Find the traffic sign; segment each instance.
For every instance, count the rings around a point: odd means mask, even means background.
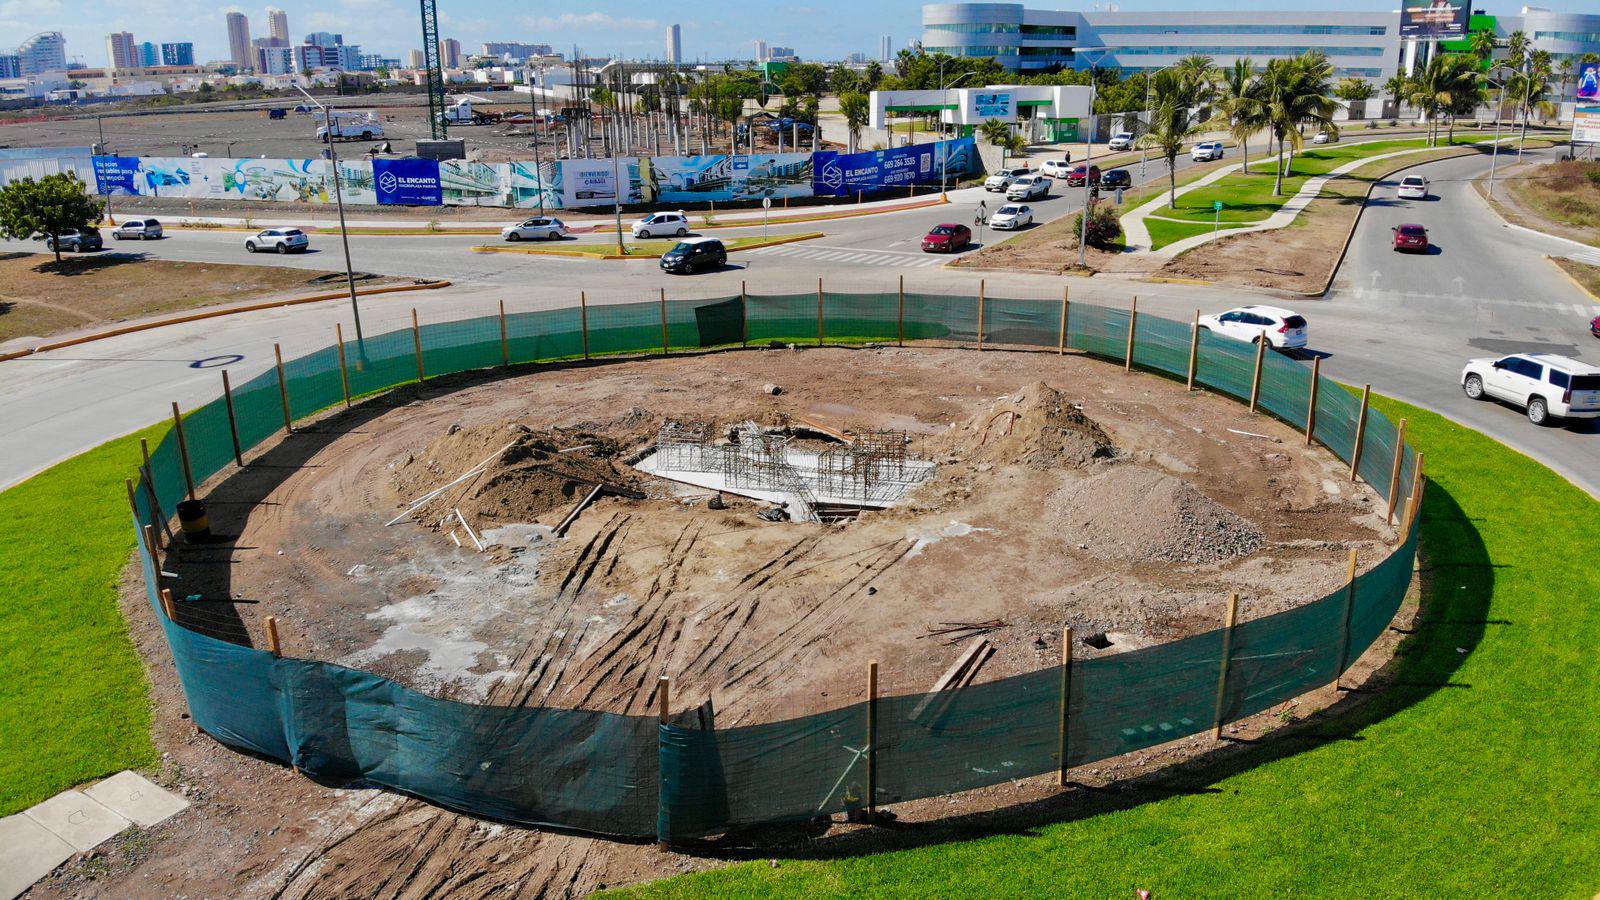
[[[1215,212],[1219,212],[1224,209],[1224,205],[1223,201],[1217,200],[1213,204],[1213,208]]]

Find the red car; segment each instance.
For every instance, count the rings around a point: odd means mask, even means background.
[[[1393,250],[1398,251],[1410,251],[1426,253],[1430,247],[1426,228],[1418,224],[1402,224],[1393,227]]]
[[[922,240],[922,249],[926,252],[937,252],[954,253],[971,245],[972,235],[970,229],[963,225],[951,223],[936,225]]]
[[[1065,182],[1068,187],[1082,187],[1084,183],[1084,175],[1085,167],[1082,163],[1072,169],[1066,176]],[[1090,165],[1088,169],[1090,181],[1096,183],[1100,181],[1102,177],[1101,171],[1098,166]]]
[[[1600,316],[1596,316],[1590,323],[1591,334],[1597,338],[1600,338]]]

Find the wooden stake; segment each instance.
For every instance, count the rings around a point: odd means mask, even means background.
[[[1263,336],[1256,341],[1256,358],[1252,380],[1249,404],[1249,412],[1253,414],[1257,412],[1267,339]]]
[[[817,313],[818,331],[817,346],[823,346],[825,342],[824,309],[824,301],[823,280],[820,276],[818,279],[817,298]]]
[[[867,710],[866,761],[866,802],[868,823],[876,823],[876,785],[877,779],[876,762],[877,709],[878,687],[878,661],[873,660],[868,663],[867,684]]]
[[[984,337],[984,323],[986,283],[985,280],[980,280],[980,288],[978,297],[977,348],[980,353],[983,349]]]
[[[1233,635],[1237,622],[1239,596],[1236,592],[1229,596],[1226,624],[1223,637],[1223,647],[1216,698],[1214,727],[1212,733],[1213,740],[1220,740],[1224,717],[1226,693],[1232,653]]]
[[[286,372],[279,344],[275,343],[274,346],[276,370],[280,389],[280,398],[285,429],[286,434],[293,432],[291,406],[287,387]]]
[[[338,353],[341,378],[341,383],[344,401],[347,408],[351,407],[351,397],[349,376],[345,346],[342,334],[342,325],[336,321],[336,342]]]
[[[1361,404],[1359,411],[1354,444],[1350,465],[1350,479],[1353,483],[1358,480],[1359,466],[1363,455],[1365,431],[1368,418],[1371,388],[1369,384],[1364,386]]]
[[[1320,388],[1320,356],[1314,358],[1310,385],[1307,417],[1305,429],[1305,441],[1307,446],[1312,445],[1317,415],[1316,409]]]
[[[159,555],[159,545],[155,533],[154,527],[150,525],[144,525],[141,529],[141,534],[146,545],[147,551],[151,557],[153,567],[156,573],[156,580],[159,585],[161,567]]]
[[[904,316],[905,302],[904,275],[899,275],[898,298],[897,327],[897,345],[903,348],[904,344]]]
[[[664,356],[670,355],[669,333],[667,307],[664,288],[660,288],[660,311],[662,342],[662,351]]]
[[[1191,344],[1188,361],[1186,387],[1189,392],[1193,390],[1197,372],[1199,336],[1201,330],[1199,325],[1200,311],[1196,309],[1192,326]]]
[[[161,599],[163,609],[167,619],[172,622],[176,623],[175,606],[173,596],[171,590],[162,588],[159,595]]]
[[[416,365],[419,383],[425,382],[425,370],[419,320],[417,311],[414,307],[411,311],[413,323],[413,334]]]
[[[159,523],[162,530],[167,534],[169,540],[176,544],[176,538],[168,521],[163,513],[153,476],[153,468],[150,464],[150,457],[147,439],[140,438],[140,442],[143,464],[140,470],[140,474],[144,482],[153,517]]]
[[[1407,420],[1402,418],[1398,425],[1387,496],[1386,523],[1392,524],[1398,503],[1398,496],[1402,472],[1407,426]]]
[[[174,428],[178,443],[187,492],[190,500],[196,499],[196,491],[184,429],[178,404],[174,401],[172,405]]]
[[[130,504],[130,508],[136,523],[140,521],[140,514],[137,505],[137,493],[133,478],[127,478],[126,482],[128,497]]]
[[[586,361],[590,359],[590,347],[587,312],[586,293],[581,291],[580,296],[581,331],[582,337],[583,357]]]
[[[656,698],[658,725],[665,726],[668,721],[670,710],[670,677],[660,676],[657,683]],[[658,777],[658,810],[665,814],[665,778]],[[667,839],[670,828],[670,819],[665,830],[658,827],[658,849],[667,850],[669,843]],[[660,740],[658,736],[658,756],[660,752]],[[658,818],[668,818],[664,814]]]
[[[740,302],[741,314],[741,347],[748,347],[748,327],[749,323],[748,312],[748,300],[745,281],[741,280]]]
[[[1125,353],[1125,372],[1131,372],[1134,356],[1137,321],[1137,297],[1133,296],[1132,300]]]
[[[241,442],[239,438],[234,401],[232,396],[230,378],[227,370],[223,368],[221,372],[225,404],[228,417],[231,439],[236,463],[238,467],[243,467]]]
[[[1058,355],[1063,355],[1068,346],[1069,330],[1068,331],[1070,306],[1069,293],[1070,288],[1064,285],[1060,317],[1060,326],[1058,342]]]
[[[1415,520],[1420,508],[1420,497],[1424,470],[1425,454],[1417,452],[1413,479],[1401,527],[1402,540],[1408,534]]]
[[[1069,626],[1063,628],[1062,645],[1062,662],[1058,751],[1059,770],[1058,775],[1058,786],[1067,786],[1068,756],[1068,735],[1070,720],[1070,702],[1071,666],[1073,651],[1073,629]]]
[[[280,639],[278,629],[278,618],[269,615],[265,620],[266,633],[269,651],[276,657],[282,656]]]
[[[509,366],[511,361],[509,351],[508,331],[504,300],[501,298],[498,303],[500,338],[502,353],[502,362],[503,366]]]
[[[1358,553],[1356,549],[1350,549],[1347,572],[1347,581],[1340,636],[1340,649],[1334,684],[1335,689],[1339,689],[1339,680],[1348,663],[1348,656],[1350,640],[1350,630],[1356,591],[1356,575],[1358,567]]]

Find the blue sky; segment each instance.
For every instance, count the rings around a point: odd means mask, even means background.
[[[896,49],[919,37],[921,0],[799,0],[789,3],[766,0],[697,0],[668,4],[595,0],[586,3],[534,4],[494,0],[439,0],[442,36],[457,38],[469,52],[486,40],[516,40],[550,43],[566,51],[575,43],[592,55],[662,56],[665,27],[675,21],[682,26],[683,52],[688,59],[750,56],[754,39],[794,48],[802,57],[839,58],[856,51],[875,56],[880,34],[891,34]],[[83,0],[0,0],[0,45],[12,45],[39,31],[60,30],[67,36],[69,56],[94,67],[106,64],[105,35],[113,31],[130,30],[139,42],[193,41],[200,61],[227,56],[224,13],[233,9],[249,15],[253,37],[265,35],[267,4],[218,6],[199,0],[152,0],[123,4]],[[338,31],[368,51],[400,56],[420,45],[417,5],[409,0],[279,0],[273,4],[288,11],[291,36],[297,41],[310,31]],[[1295,9],[1308,0],[1115,0],[1122,12],[1185,9]],[[1397,9],[1396,0],[1317,0],[1333,10]],[[1543,0],[1535,5],[1559,11],[1597,12],[1595,0]],[[1521,2],[1479,2],[1479,9],[1509,15],[1518,13]],[[1045,2],[1029,4],[1047,8],[1090,9],[1091,3]]]

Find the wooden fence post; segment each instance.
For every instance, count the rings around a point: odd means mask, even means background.
[[[1060,709],[1058,746],[1058,786],[1065,787],[1067,783],[1068,759],[1068,739],[1070,707],[1071,666],[1073,651],[1073,628],[1067,625],[1063,630],[1062,637]]]
[[[580,290],[580,306],[581,326],[583,357],[586,361],[590,359],[590,346],[587,311],[586,292]]]
[[[1387,497],[1386,524],[1392,524],[1397,504],[1403,465],[1403,459],[1408,420],[1402,418],[1398,425]]]
[[[419,384],[425,382],[425,370],[419,320],[417,310],[412,308],[411,313],[413,324],[413,332],[416,366]]]
[[[1199,324],[1200,312],[1197,308],[1192,326],[1191,345],[1189,352],[1186,385],[1186,390],[1193,391],[1197,372],[1198,354],[1198,347],[1200,339],[1200,328]]]
[[[180,458],[185,479],[188,496],[190,500],[196,499],[195,484],[181,416],[178,404],[174,401],[172,407],[174,426],[180,453]]]
[[[866,796],[867,822],[876,823],[876,794],[877,780],[876,757],[877,713],[878,683],[878,661],[873,660],[868,663],[867,684],[868,701],[867,706],[866,767]]]
[[[742,280],[741,283],[740,300],[741,318],[741,347],[748,347],[749,320],[748,313],[748,300],[746,286],[746,282]]]
[[[1320,356],[1314,358],[1309,393],[1307,418],[1305,429],[1305,442],[1308,447],[1313,443],[1317,415],[1316,410],[1320,387]]]
[[[1229,672],[1231,664],[1233,637],[1237,622],[1238,604],[1239,598],[1236,592],[1229,596],[1226,624],[1223,636],[1223,646],[1216,697],[1214,726],[1212,733],[1213,740],[1220,740],[1224,718],[1226,694]]]
[[[175,606],[173,596],[171,590],[163,588],[160,592],[160,596],[164,612],[168,621],[176,623]]]
[[[825,342],[824,309],[824,299],[823,280],[820,276],[818,279],[817,298],[817,311],[818,331],[817,346],[823,346]]]
[[[670,831],[670,817],[666,815],[665,801],[666,793],[664,773],[658,773],[658,849],[665,850],[668,846],[668,835]],[[663,726],[667,724],[670,712],[670,677],[661,675],[658,679],[656,693],[658,726]],[[658,735],[658,759],[660,754],[661,743]],[[666,819],[666,828],[661,827],[661,819]]]
[[[662,340],[662,351],[664,356],[670,355],[670,344],[667,305],[664,288],[659,288],[659,303]]]
[[[348,409],[351,405],[350,385],[345,345],[342,335],[342,325],[336,321],[336,342],[338,350],[342,390],[345,404]]]
[[[502,362],[503,366],[509,366],[511,361],[509,351],[508,328],[503,297],[498,302],[500,338],[502,353]]]
[[[1402,538],[1407,535],[1415,520],[1420,510],[1420,497],[1424,475],[1425,453],[1417,452],[1413,480],[1402,520],[1401,531]]]
[[[144,525],[140,531],[148,552],[151,557],[157,583],[159,586],[161,569],[159,555],[159,545],[153,525]]]
[[[977,350],[981,352],[983,350],[984,336],[985,300],[986,288],[986,281],[981,279],[978,297],[977,326]]]
[[[243,468],[242,451],[237,425],[235,405],[231,391],[230,377],[227,370],[223,368],[221,372],[225,404],[229,424],[231,441],[237,466]]]
[[[1131,372],[1135,348],[1135,339],[1137,324],[1137,297],[1133,296],[1132,301],[1125,352],[1125,372]]]
[[[127,478],[126,481],[128,497],[130,504],[130,508],[136,522],[139,522],[139,511],[137,507],[137,493],[133,478]],[[152,511],[152,519],[154,515]]]
[[[1358,417],[1354,445],[1350,465],[1350,479],[1353,483],[1358,480],[1359,466],[1363,455],[1365,431],[1368,419],[1371,388],[1369,384],[1364,386]]]
[[[278,630],[278,618],[269,615],[265,620],[265,625],[269,651],[276,657],[281,657],[281,643]]]
[[[1340,648],[1334,686],[1338,691],[1340,678],[1347,665],[1350,640],[1350,628],[1356,591],[1356,576],[1358,565],[1358,551],[1352,548],[1349,553],[1345,599],[1342,615],[1340,638]]]
[[[141,438],[140,443],[143,463],[140,472],[145,484],[153,518],[157,521],[172,543],[176,545],[176,539],[172,532],[171,524],[164,515],[160,504],[156,485],[153,476],[153,468],[150,463],[150,457],[147,439]]]
[[[904,275],[899,275],[898,300],[897,325],[897,342],[900,347],[904,347],[904,316],[905,302]]]
[[[1058,355],[1063,355],[1068,346],[1069,338],[1070,288],[1064,285],[1060,317],[1060,326],[1058,342]]]
[[[1253,414],[1257,412],[1267,341],[1263,336],[1256,341],[1256,355],[1249,402],[1249,412]]]
[[[276,368],[280,390],[280,398],[286,434],[293,432],[291,406],[287,387],[286,372],[281,353],[281,346],[275,342],[274,347]]]

